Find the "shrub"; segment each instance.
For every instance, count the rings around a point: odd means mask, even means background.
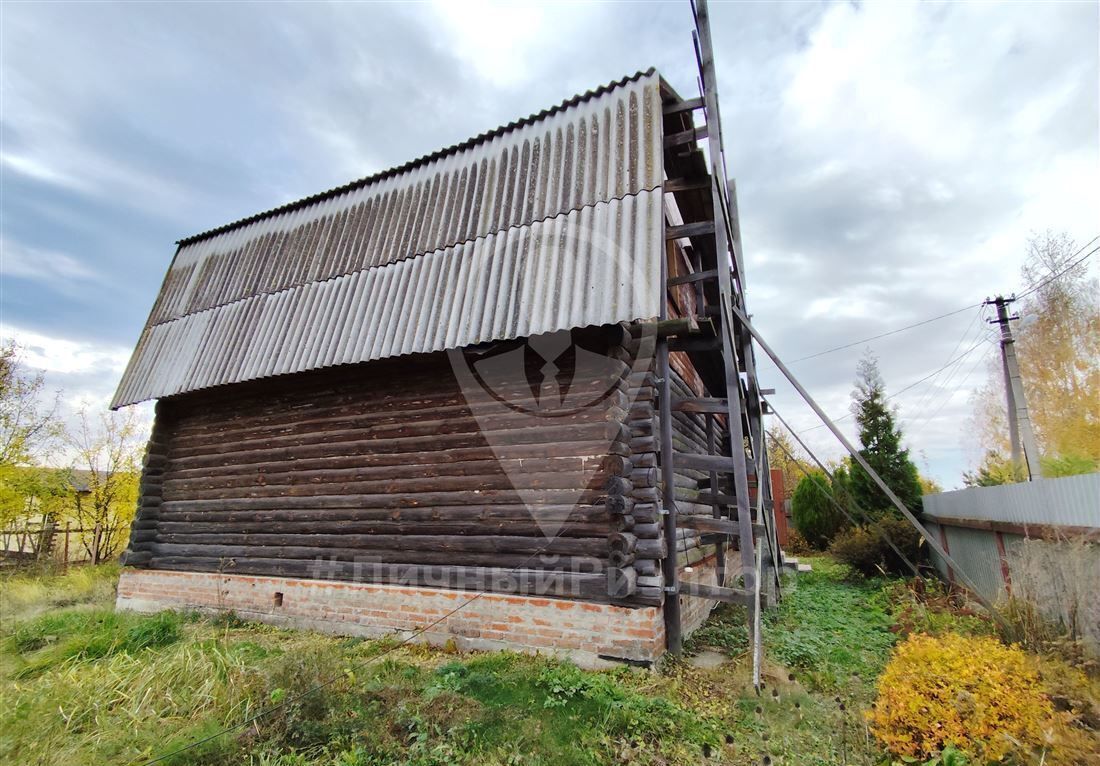
[[[839,531],[845,526],[846,519],[833,503],[837,501],[838,490],[822,471],[814,471],[803,477],[799,482],[792,496],[792,519],[797,530],[808,543],[818,549],[826,548]]]
[[[1049,700],[1043,695],[1039,674],[1025,653],[1017,648],[1005,646],[995,639],[948,634],[935,638],[917,633],[899,645],[878,682],[878,696],[873,709],[867,715],[873,732],[891,754],[903,758],[931,758],[951,745],[977,762],[997,761],[1010,753],[1041,744],[1043,728],[1053,713]]]
[[[791,528],[788,533],[788,541],[785,550],[788,554],[799,555],[813,553],[814,549],[809,544],[799,531],[795,528]]]
[[[887,516],[871,525],[865,525],[845,531],[836,537],[829,551],[837,558],[866,576],[872,576],[890,573],[912,573],[911,569],[883,538],[884,536],[895,544],[909,561],[916,564],[921,552],[921,539],[919,533],[907,520]]]

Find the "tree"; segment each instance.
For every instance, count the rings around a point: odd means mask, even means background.
[[[85,472],[87,480],[87,493],[74,493],[74,519],[86,532],[82,537],[82,542],[94,564],[109,559],[119,550],[136,510],[138,492],[140,455],[144,441],[143,434],[132,411],[125,415],[109,412],[93,419],[83,410],[78,413],[78,425],[67,437],[68,444],[77,456],[74,468]]]
[[[896,410],[887,405],[884,382],[879,371],[876,357],[869,350],[858,364],[856,387],[852,394],[852,411],[858,424],[861,455],[905,505],[916,514],[920,514],[922,490],[917,469],[909,455],[909,449],[902,447],[902,433],[896,422]],[[893,505],[867,472],[857,463],[852,463],[850,477],[850,489],[853,501],[873,518],[896,513]]]
[[[1022,380],[1045,474],[1052,476],[1094,471],[1100,468],[1100,312],[1097,307],[1098,281],[1089,277],[1087,262],[1075,263],[1081,256],[1074,242],[1065,234],[1046,233],[1031,237],[1021,275],[1028,289],[1014,308],[1021,318],[1013,327]],[[998,356],[991,361],[987,384],[974,395],[974,427],[984,452],[983,464],[966,478],[979,482],[1006,483],[1025,477],[1007,464],[1010,452],[1002,367]]]
[[[776,428],[766,432],[768,461],[771,468],[780,471],[783,477],[784,485],[790,493],[812,468],[809,461],[805,459],[801,450],[786,431]]]
[[[845,491],[838,473],[833,474],[838,477],[837,483],[831,482],[824,472],[815,469],[802,476],[795,488],[792,498],[792,517],[795,527],[810,545],[816,548],[825,549],[841,529],[847,525],[847,519],[837,507],[836,502],[844,508],[847,502]]]
[[[18,346],[12,341],[5,341],[0,347],[0,524],[5,524],[27,513],[28,493],[28,475],[25,469],[39,459],[45,451],[55,443],[60,433],[60,426],[56,414],[59,394],[49,406],[43,404],[44,375],[27,373],[21,362]]]

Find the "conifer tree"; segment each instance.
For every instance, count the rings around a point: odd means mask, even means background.
[[[869,351],[858,364],[856,387],[852,394],[852,411],[858,424],[862,456],[905,505],[914,513],[920,513],[922,491],[916,466],[909,457],[909,449],[902,447],[902,433],[896,422],[896,410],[887,404],[884,382],[878,369],[877,358]],[[872,516],[897,514],[895,507],[866,471],[856,463],[852,463],[849,481],[850,492],[854,501]]]

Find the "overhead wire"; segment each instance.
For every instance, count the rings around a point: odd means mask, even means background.
[[[970,355],[972,352],[983,344],[989,342],[988,339],[983,337],[956,358],[952,359],[944,365],[925,376],[911,383],[894,393],[886,396],[883,400],[890,400],[895,398],[937,375],[945,369],[960,360]],[[847,419],[853,417],[852,412],[834,419],[834,422],[839,422]],[[805,429],[808,431],[826,427],[825,423]]]
[[[946,389],[957,374],[964,367],[965,358],[959,358],[946,370],[946,374],[940,382],[936,380],[937,376],[929,380],[926,389],[913,406],[906,406],[909,411],[907,419],[913,421],[921,417],[928,407],[935,406],[935,399],[937,392]],[[987,332],[984,321],[986,308],[983,304],[976,313],[971,324],[964,332],[952,350],[947,356],[948,359],[954,358],[956,353],[964,344],[976,341]],[[976,326],[976,332],[971,336]]]
[[[793,360],[791,364],[815,358],[893,335],[943,319],[982,305],[983,304],[969,304],[961,308],[893,330],[848,343]]]
[[[964,343],[972,342],[975,338],[970,338],[976,324],[978,334],[982,333],[985,328],[979,320],[984,318],[985,308],[984,303],[973,316],[970,323],[947,356],[948,359],[952,359]],[[912,409],[918,412],[923,411],[936,391],[936,387],[933,383],[933,378]],[[941,385],[946,386],[963,361],[959,359],[951,368]]]

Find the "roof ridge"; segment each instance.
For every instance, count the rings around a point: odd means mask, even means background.
[[[247,225],[259,221],[308,206],[401,174],[420,166],[457,153],[522,127],[536,123],[569,108],[656,73],[655,66],[576,95],[554,106],[483,133],[394,167],[306,197],[237,220],[178,240],[177,245],[186,246]]]

